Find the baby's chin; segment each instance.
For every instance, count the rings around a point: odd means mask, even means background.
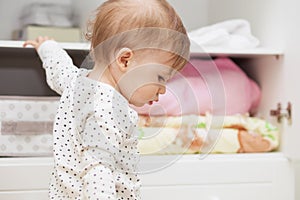
[[[133,102],[129,101],[130,104],[136,107],[142,107],[146,105],[147,104],[149,104],[149,102],[144,103],[146,102]]]
[[[145,104],[146,103],[129,103],[136,107],[143,107]]]

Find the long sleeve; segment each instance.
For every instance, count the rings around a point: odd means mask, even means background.
[[[38,50],[38,54],[43,63],[43,68],[45,69],[46,73],[47,82],[51,89],[52,89],[58,93],[61,94],[71,81],[76,75],[78,71],[78,68],[73,64],[72,60],[65,50],[62,49],[55,41],[49,40],[41,44],[41,45]]]

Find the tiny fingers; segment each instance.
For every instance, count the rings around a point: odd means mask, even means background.
[[[35,41],[32,40],[28,40],[24,42],[23,47],[25,47],[29,45],[33,46],[34,47],[35,47],[39,44]]]
[[[24,42],[23,47],[25,47],[29,45],[33,46],[35,49],[38,49],[40,45],[44,42],[48,40],[52,40],[54,39],[47,37],[49,36],[40,36],[38,37],[34,40],[28,40]]]

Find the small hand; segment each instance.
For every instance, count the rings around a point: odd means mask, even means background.
[[[33,46],[37,51],[39,47],[43,42],[44,42],[48,40],[53,40],[53,39],[46,36],[40,36],[34,40],[28,40],[24,42],[23,47],[27,47],[25,46],[29,45]]]

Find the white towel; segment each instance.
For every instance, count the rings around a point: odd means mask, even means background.
[[[229,48],[234,49],[245,49],[254,48],[259,45],[259,40],[252,35],[250,25],[248,21],[241,19],[232,19],[234,20],[229,20],[204,27],[198,29],[190,32],[188,34],[192,42],[194,42],[198,45],[203,48],[208,47]]]

